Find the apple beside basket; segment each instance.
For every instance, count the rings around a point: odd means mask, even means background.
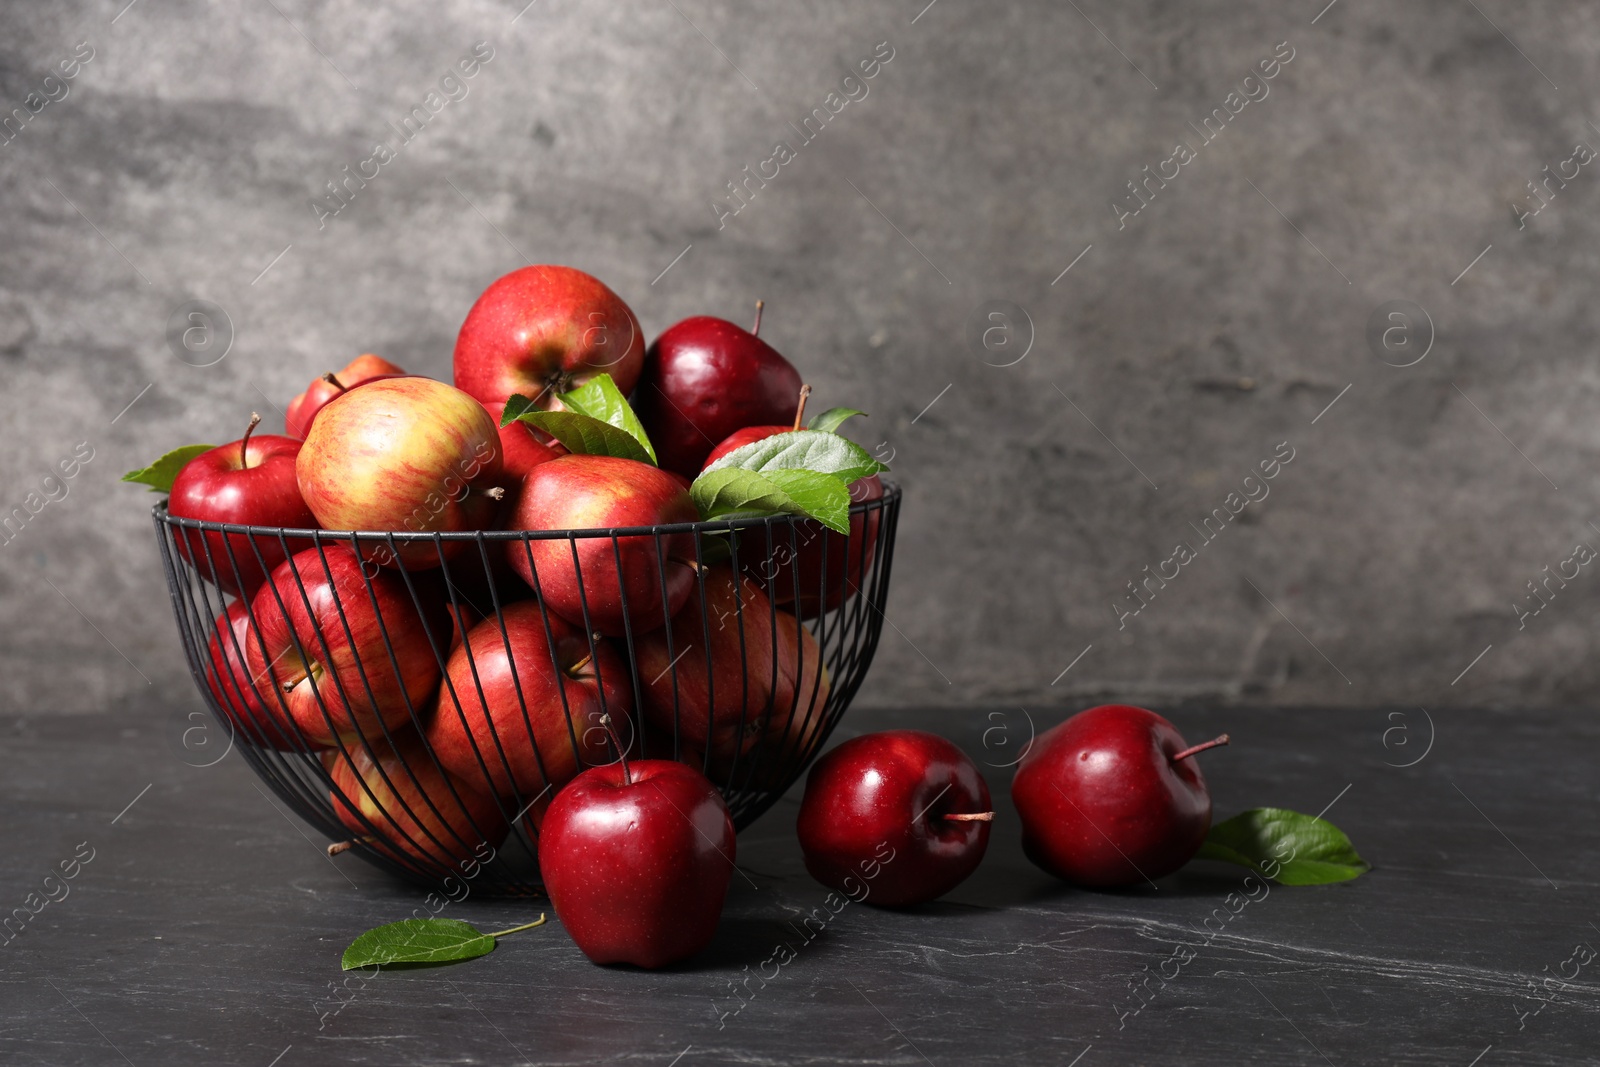
[[[608,530],[354,533],[225,525],[173,517],[159,504],[152,515],[189,669],[222,734],[186,732],[185,741],[212,753],[235,747],[281,799],[334,842],[329,851],[355,850],[381,868],[459,900],[466,895],[523,896],[541,892],[536,862],[538,823],[557,789],[586,766],[615,761],[619,743],[631,758],[678,758],[700,769],[717,785],[740,829],[759,817],[802,774],[852,700],[872,660],[883,624],[901,493],[888,483],[881,498],[852,503],[852,525],[866,541],[861,551],[804,550],[820,529],[814,521],[782,516]],[[617,584],[600,571],[623,545],[653,544],[658,558],[670,541],[677,559],[692,544],[695,585],[685,605],[663,626],[645,633],[628,624],[609,637],[565,621],[541,599],[538,560],[570,556],[583,589]],[[299,553],[300,565],[283,568],[251,597],[231,598],[218,589],[227,578]],[[439,567],[397,569],[372,562],[435,553]],[[508,552],[526,553],[528,582],[504,565]]]

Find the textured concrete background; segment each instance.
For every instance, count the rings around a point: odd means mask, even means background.
[[[366,350],[445,378],[458,322],[484,285],[527,260],[568,263],[596,272],[630,302],[651,334],[694,312],[745,319],[756,296],[769,301],[764,333],[816,383],[819,401],[871,410],[862,442],[889,455],[906,494],[890,621],[862,702],[1077,704],[1102,696],[1319,704],[1574,704],[1592,699],[1600,578],[1575,561],[1541,613],[1518,620],[1528,582],[1600,539],[1596,465],[1597,169],[1571,162],[1577,142],[1600,147],[1600,8],[1580,3],[1201,2],[714,4],[700,0],[389,3],[114,1],[0,6],[0,108],[38,109],[0,149],[0,428],[0,506],[17,507],[83,441],[94,458],[0,550],[0,712],[192,705],[141,491],[115,480],[174,444],[235,439],[252,409],[280,407],[310,379]],[[312,201],[352,167],[481,40],[494,56],[337,215],[319,220]],[[224,307],[237,332],[225,359],[204,368],[179,360],[165,338],[169,315],[195,298]],[[792,128],[883,42],[894,56],[809,145]],[[1295,457],[1211,544],[1193,529],[1284,442]],[[727,182],[771,156],[778,140],[798,153],[735,217],[718,218]],[[1182,541],[1200,550],[1136,617],[1126,588]],[[1159,168],[1181,141],[1197,153],[1136,215],[1127,183]],[[1403,368],[1380,362],[1366,336],[1373,309],[1394,299],[1421,305],[1379,351]],[[44,80],[82,41],[94,54],[70,83]],[[1579,174],[1536,201],[1526,184],[1561,166]],[[1195,130],[1214,107],[1239,111],[1209,145]],[[1240,84],[1259,61],[1293,51],[1271,82]]]

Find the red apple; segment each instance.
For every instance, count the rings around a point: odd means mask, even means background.
[[[638,760],[587,769],[556,796],[544,820],[538,843],[539,865],[547,892],[562,924],[585,955],[597,964],[627,963],[654,969],[688,958],[703,949],[714,936],[734,866],[736,843],[731,815],[716,788],[699,771],[671,760]]]
[[[276,698],[269,695],[265,704],[246,663],[247,649],[257,639],[250,620],[248,602],[235,599],[215,621],[208,645],[207,687],[237,736],[254,745],[285,751],[297,751],[318,747],[304,741]]]
[[[727,565],[705,569],[700,587],[667,626],[636,639],[635,649],[646,715],[655,728],[695,748],[729,756],[746,753],[768,726],[769,714],[785,722],[797,701],[796,684],[802,673],[801,650],[792,615],[776,611],[759,587],[747,577],[737,577]],[[810,692],[802,697],[809,708]]]
[[[682,533],[535,539],[507,543],[509,563],[550,609],[578,627],[588,627],[608,636],[638,635],[658,627],[687,601],[695,585],[694,535]],[[593,530],[668,525],[699,521],[698,512],[687,491],[667,473],[642,461],[597,455],[568,455],[536,466],[525,478],[514,505],[510,528],[523,531]]]
[[[711,448],[742,427],[780,423],[791,417],[802,380],[792,364],[753,332],[718,318],[701,316],[685,319],[664,331],[648,351],[635,405],[663,466],[692,478],[699,473]]]
[[[1013,781],[1012,796],[1022,820],[1024,849],[1032,862],[1060,878],[1086,886],[1111,887],[1151,882],[1180,868],[1196,854],[1209,831],[1212,807],[1205,781],[1192,755],[1228,741],[1226,736],[1190,749],[1171,722],[1148,710],[1124,705],[1105,705],[1083,711],[1038,737],[1021,762]]]
[[[368,746],[356,741],[327,757],[332,783],[330,798],[339,820],[366,843],[404,865],[431,873],[440,865],[454,871],[464,862],[487,860],[509,834],[506,818],[495,798],[483,790],[440,769],[416,735],[408,731],[397,736],[393,744],[380,736]]]
[[[325,529],[362,531],[428,533],[486,529],[492,526],[498,500],[505,495],[499,430],[483,406],[461,390],[420,376],[375,380],[342,394],[322,409],[295,461],[300,492]],[[363,557],[416,570],[432,567],[470,547],[463,541],[396,543],[398,551],[382,540],[371,538],[362,541]]]
[[[305,390],[290,401],[285,414],[286,433],[291,437],[303,439],[320,409],[337,396],[358,384],[377,378],[402,375],[406,373],[402,368],[369,352],[357,357],[335,374],[325,375],[309,384]]]
[[[194,456],[176,475],[169,498],[168,511],[172,516],[209,522],[295,529],[315,529],[319,523],[302,497],[295,476],[296,458],[302,443],[283,436],[252,434],[260,416],[254,414],[243,439]],[[273,536],[251,537],[242,533],[203,532],[174,526],[177,552],[223,591],[236,596],[249,596],[285,557],[283,543]],[[309,543],[301,538],[288,541],[291,552]]]
[[[569,451],[558,442],[523,422],[517,421],[500,426],[505,402],[492,402],[484,405],[498,428],[505,474],[513,482],[520,482],[534,466],[565,454]]]
[[[542,409],[559,408],[554,398],[576,388],[598,374],[608,373],[625,396],[637,383],[644,356],[643,334],[631,309],[614,293],[595,277],[567,266],[537,265],[520,268],[498,279],[481,294],[461,326],[454,352],[455,384],[485,404],[504,403],[513,395],[522,394]]]
[[[604,638],[594,642],[580,629],[551,613],[547,621],[537,602],[524,602],[507,606],[500,617],[485,620],[468,632],[467,646],[456,650],[448,660],[439,708],[425,735],[443,767],[468,781],[485,782],[494,793],[526,803],[551,796],[585,767],[614,759],[601,717],[608,714],[626,736],[633,700],[627,665]]]
[[[278,699],[301,733],[314,745],[334,745],[337,735],[381,736],[383,726],[393,727],[431,707],[440,675],[438,655],[448,646],[449,624],[438,604],[425,598],[421,610],[399,574],[367,566],[343,544],[331,543],[299,553],[279,566],[251,603],[260,640],[246,644],[246,663],[264,700]]]
[[[820,647],[810,631],[787,612],[777,611],[776,622],[783,643],[778,662],[785,675],[770,715],[746,724],[742,732],[719,739],[711,748],[711,775],[716,782],[745,788],[772,789],[786,787],[822,743],[831,681],[822,660]]]
[[[913,730],[896,730],[856,737],[835,748],[811,767],[796,827],[808,870],[821,883],[868,903],[896,907],[922,903],[944,895],[967,878],[981,862],[988,843],[992,815],[988,788],[976,766],[955,744],[934,734]]]
[[[796,606],[802,618],[810,619],[835,608],[846,599],[858,593],[874,557],[883,509],[874,508],[851,515],[849,536],[833,532],[813,520],[771,526],[770,537],[767,529],[746,530],[740,537],[741,568],[760,579],[780,606]],[[728,436],[705,458],[706,467],[739,448],[794,429],[794,425],[748,426]],[[883,498],[882,482],[876,474],[853,482],[849,487],[852,505],[877,501]]]

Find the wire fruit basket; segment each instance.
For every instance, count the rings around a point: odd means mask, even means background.
[[[383,869],[448,895],[524,896],[542,894],[536,858],[538,826],[555,792],[581,770],[619,757],[681,760],[697,767],[720,789],[740,829],[761,816],[804,771],[849,705],[871,664],[884,620],[901,492],[885,483],[881,497],[852,503],[848,538],[805,518],[781,516],[606,530],[361,533],[226,525],[173,517],[161,503],[152,511],[174,611],[192,676],[228,740],[287,805],[334,842],[329,851],[353,850]]]

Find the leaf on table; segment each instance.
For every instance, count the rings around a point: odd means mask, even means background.
[[[1351,880],[1371,869],[1371,865],[1361,858],[1346,835],[1327,820],[1285,809],[1257,807],[1213,826],[1197,857],[1239,864],[1283,885],[1321,885]]]
[[[702,473],[691,486],[691,496],[704,520],[736,517],[784,514],[814,518],[833,531],[849,535],[849,492],[845,482],[836,476],[805,470],[773,470],[763,473],[737,468],[725,468]]]
[[[890,468],[876,460],[859,445],[834,433],[808,429],[777,434],[734,450],[708,466],[704,473],[725,469],[741,469],[763,473],[779,470],[802,470],[837,476],[847,484]]]
[[[850,418],[856,416],[867,417],[867,413],[859,410],[843,407],[835,407],[815,415],[807,424],[808,429],[819,432],[836,433],[840,425]]]
[[[148,485],[153,492],[170,493],[177,474],[193,458],[216,447],[209,444],[193,444],[179,447],[168,452],[148,466],[125,473],[120,481]]]
[[[468,923],[452,919],[417,919],[413,918],[386,924],[367,931],[355,939],[342,955],[342,969],[347,970],[374,965],[443,963],[473,958],[492,952],[497,942],[494,936],[482,933]]]

